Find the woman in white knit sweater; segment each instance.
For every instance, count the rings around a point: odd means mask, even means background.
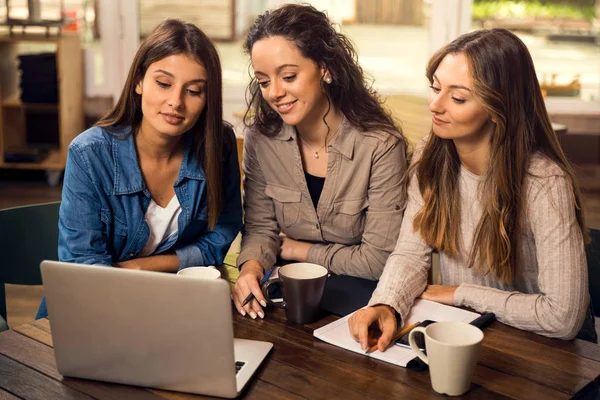
[[[477,31],[463,35],[437,52],[428,63],[427,76],[431,84],[430,107],[432,114],[432,133],[417,146],[409,171],[408,202],[396,248],[388,259],[380,280],[367,308],[356,313],[349,321],[350,332],[363,348],[377,343],[380,350],[385,349],[417,297],[451,305],[469,307],[481,312],[494,312],[500,321],[517,328],[556,338],[573,339],[586,324],[584,339],[596,341],[589,305],[588,277],[584,245],[588,238],[581,206],[581,198],[576,180],[549,120],[530,54],[521,40],[505,29]],[[441,285],[426,285],[431,254],[435,249],[441,255]],[[377,323],[383,334],[378,340],[369,337],[368,327]]]

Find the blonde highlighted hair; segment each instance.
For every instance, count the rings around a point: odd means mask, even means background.
[[[462,54],[468,59],[473,81],[473,91],[495,123],[490,140],[489,166],[481,191],[483,214],[476,229],[471,251],[468,257],[468,265],[479,269],[484,273],[493,273],[503,282],[511,282],[516,275],[519,234],[524,218],[526,196],[524,185],[532,155],[537,152],[558,165],[563,171],[572,188],[573,208],[585,242],[589,241],[581,205],[581,196],[575,175],[560,145],[547,113],[531,57],[524,43],[515,35],[504,29],[475,31],[461,36],[435,53],[427,66],[426,76],[433,84],[433,76],[442,60],[449,54]],[[414,218],[413,227],[429,245],[451,256],[457,256],[461,251],[458,181],[461,163],[453,141],[438,137],[431,132],[421,156],[412,166],[409,173],[412,177],[416,173],[424,205]]]

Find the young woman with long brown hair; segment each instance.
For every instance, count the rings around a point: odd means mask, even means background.
[[[324,266],[333,273],[375,280],[379,278],[400,228],[405,199],[402,181],[406,169],[405,142],[400,130],[382,106],[379,98],[371,89],[357,61],[356,53],[349,39],[336,31],[325,14],[310,6],[289,4],[259,16],[248,34],[244,47],[251,58],[253,75],[249,88],[250,96],[244,154],[244,194],[245,224],[238,264],[242,271],[232,294],[238,311],[254,318],[265,316],[260,304],[265,304],[258,282],[277,260],[306,261]],[[251,291],[257,299],[242,308],[241,303]]]
[[[228,249],[242,225],[239,167],[233,130],[222,121],[221,69],[217,50],[206,35],[194,25],[177,20],[167,20],[157,26],[137,51],[119,100],[113,109],[93,127],[75,138],[69,148],[60,209],[58,254],[61,261],[110,266],[123,268],[173,272],[186,267],[221,264]],[[46,315],[45,301],[41,303],[38,318]]]
[[[417,297],[451,305],[469,307],[481,312],[494,312],[499,320],[515,327],[551,337],[570,339],[577,335],[585,321],[586,329],[581,331],[580,338],[595,340],[589,308],[588,278],[584,245],[587,238],[577,181],[562,150],[547,113],[530,54],[521,40],[507,30],[495,29],[478,31],[463,35],[437,52],[428,63],[427,76],[431,84],[430,107],[433,125],[431,134],[417,148],[409,170],[408,203],[398,241],[367,308],[356,313],[349,322],[351,332],[363,347],[376,342],[367,333],[368,327],[376,321],[384,333],[378,341],[380,350],[386,347],[397,326],[396,312],[401,321],[405,318]],[[441,258],[441,285],[426,285],[431,253],[438,250]]]

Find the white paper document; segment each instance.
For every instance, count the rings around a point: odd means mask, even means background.
[[[353,313],[314,331],[314,336],[326,342],[351,351],[400,366],[406,367],[407,363],[417,355],[410,349],[396,345],[392,345],[383,353],[377,350],[369,354],[365,354],[365,351],[361,349],[360,344],[353,339],[349,332],[348,321]],[[438,322],[443,321],[455,321],[469,323],[481,315],[465,310],[422,299],[417,299],[411,309],[404,326],[408,326],[419,321],[430,320]]]

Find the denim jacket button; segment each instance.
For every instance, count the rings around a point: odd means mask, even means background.
[[[129,253],[129,256],[132,257],[134,256],[134,253]]]

